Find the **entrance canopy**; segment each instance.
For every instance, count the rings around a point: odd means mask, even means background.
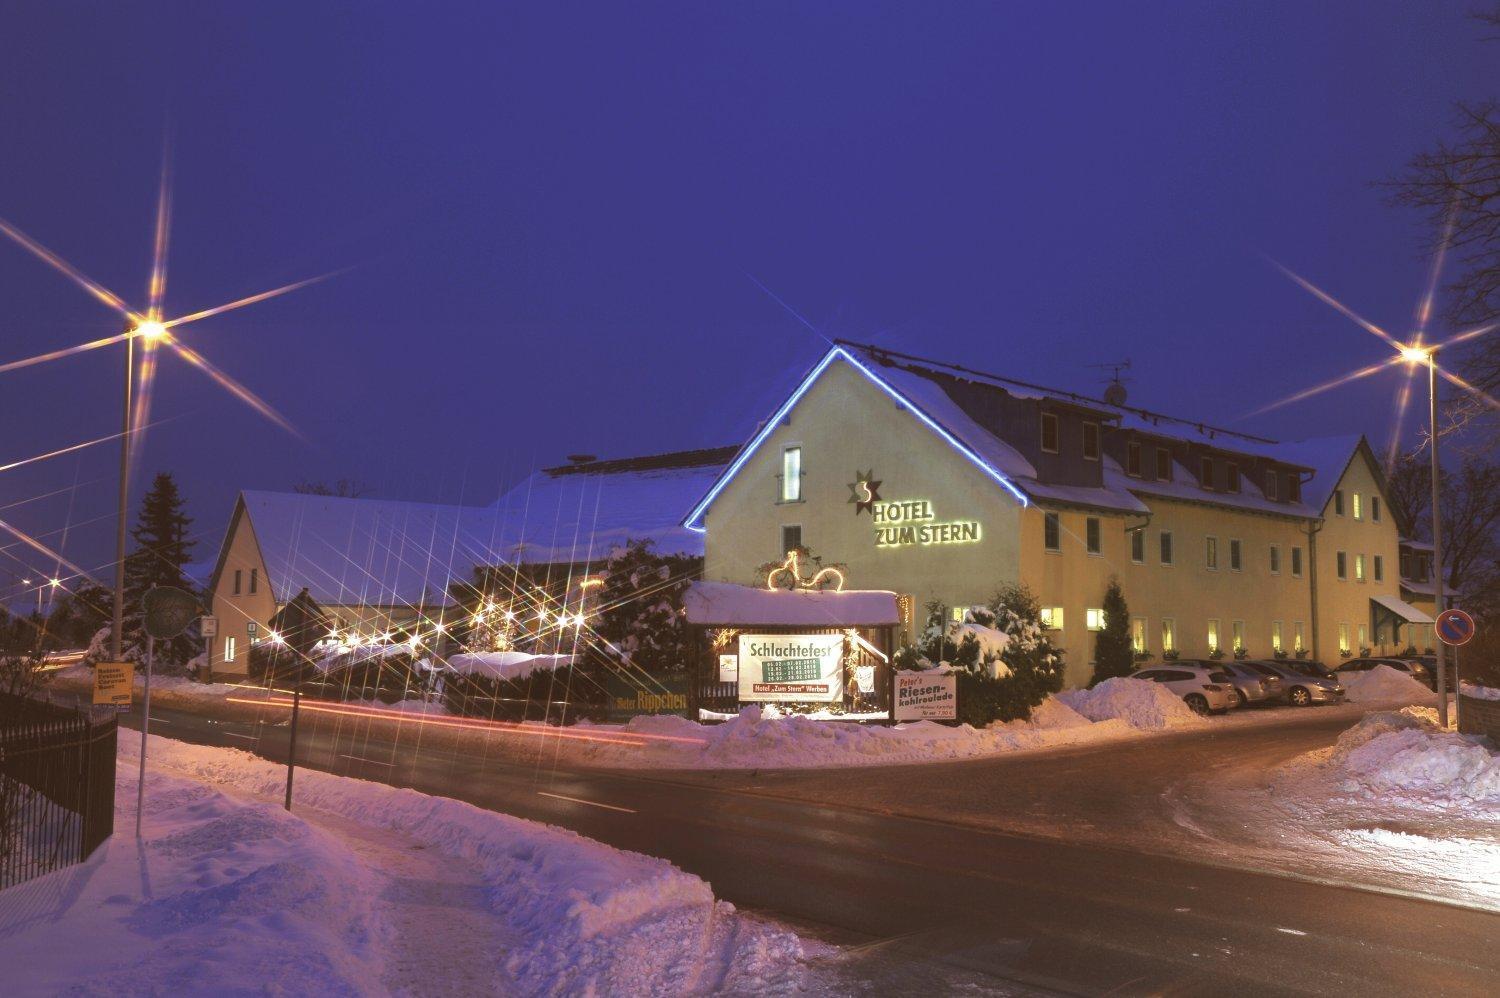
[[[682,600],[689,624],[712,626],[744,626],[767,625],[806,627],[869,627],[898,625],[901,621],[896,595],[888,591],[827,591],[768,589],[727,583],[698,581],[690,585]]]
[[[1433,618],[1424,612],[1394,596],[1386,595],[1371,596],[1372,608],[1378,621],[1383,614],[1393,617],[1399,621],[1414,624],[1433,624]]]

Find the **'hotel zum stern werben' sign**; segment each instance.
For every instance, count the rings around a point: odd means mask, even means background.
[[[878,491],[881,481],[872,479],[872,471],[860,473],[850,487],[856,516],[868,509],[875,527],[876,547],[882,548],[978,542],[982,537],[979,521],[965,520],[939,522],[930,499],[882,500]]]

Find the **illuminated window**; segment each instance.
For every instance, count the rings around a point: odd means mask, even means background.
[[[1236,652],[1244,648],[1244,622],[1239,620],[1234,620],[1232,623],[1232,647]]]
[[[1050,551],[1060,551],[1060,525],[1059,514],[1047,511],[1044,515],[1044,547]]]
[[[233,595],[240,595],[242,591],[242,570],[236,569],[233,576]]]
[[[1362,554],[1356,554],[1354,559],[1355,571],[1355,580],[1361,582],[1365,581],[1365,556]]]
[[[1358,626],[1358,640],[1361,651],[1369,646],[1368,635],[1368,627],[1365,623]]]
[[[1144,563],[1145,536],[1144,529],[1131,530],[1131,558],[1134,563]]]
[[[1336,553],[1336,574],[1339,579],[1347,580],[1347,556],[1345,552],[1341,551]]]
[[[1370,496],[1370,509],[1372,522],[1380,522],[1381,518],[1381,503],[1378,496]]]
[[[1269,570],[1271,574],[1280,574],[1280,549],[1278,545],[1272,544],[1269,548]]]
[[[1344,498],[1342,489],[1335,489],[1333,494],[1334,504],[1334,514],[1340,516],[1344,515]]]
[[[1086,547],[1089,554],[1097,554],[1101,553],[1101,537],[1100,520],[1096,517],[1087,517],[1086,522]]]
[[[1090,631],[1102,631],[1105,626],[1105,615],[1103,610],[1098,608],[1090,608],[1086,610],[1086,628]]]
[[[1362,510],[1361,495],[1356,492],[1352,494],[1351,510],[1353,519],[1358,520],[1362,520]]]
[[[1209,457],[1204,457],[1200,459],[1200,484],[1203,488],[1212,489],[1214,485],[1213,480],[1213,460]]]
[[[1242,552],[1241,541],[1238,539],[1229,539],[1229,570],[1237,572],[1242,570]]]
[[[1041,448],[1044,452],[1053,453],[1059,453],[1059,419],[1056,414],[1044,412],[1041,416]]]
[[[1137,616],[1132,618],[1131,625],[1131,634],[1132,648],[1135,653],[1140,654],[1147,652],[1146,639],[1147,621],[1145,617]]]
[[[1340,622],[1338,626],[1338,637],[1339,649],[1341,653],[1347,653],[1351,651],[1349,639],[1350,638],[1349,625],[1345,622]]]
[[[1172,481],[1172,474],[1171,456],[1169,449],[1164,447],[1157,447],[1156,452],[1156,478],[1161,481]]]
[[[781,502],[795,502],[801,500],[801,447],[787,447],[783,451],[781,482]]]
[[[1281,621],[1273,621],[1271,627],[1271,644],[1273,652],[1279,654],[1283,652],[1283,626]]]
[[[1274,501],[1278,499],[1278,476],[1275,470],[1271,469],[1265,473],[1265,497],[1270,500]]]
[[[1304,625],[1302,621],[1294,621],[1293,628],[1294,651],[1300,651],[1304,649]]]
[[[1040,612],[1042,625],[1045,629],[1055,631],[1062,630],[1064,625],[1064,611],[1062,607],[1043,607]]]
[[[1205,539],[1205,564],[1207,569],[1212,570],[1218,570],[1218,553],[1217,538],[1210,536]]]
[[[1373,558],[1373,577],[1375,582],[1383,582],[1384,573],[1383,570],[1383,556],[1376,554]]]
[[[1161,624],[1161,644],[1163,652],[1176,651],[1175,630],[1175,621],[1171,618],[1163,618]]]
[[[1226,465],[1226,488],[1228,492],[1237,494],[1241,491],[1239,466],[1235,463],[1231,462]]]
[[[226,636],[224,643],[224,663],[231,663],[236,661],[237,651],[237,639],[232,636]]]
[[[1084,458],[1088,460],[1098,460],[1100,455],[1100,430],[1098,422],[1085,421],[1082,426],[1083,433],[1082,437],[1083,443],[1082,450]]]
[[[953,622],[960,623],[964,622],[967,608],[962,606],[954,606],[950,608],[950,618]]]
[[[256,594],[258,590],[258,569],[253,568],[250,570],[249,587],[249,594]]]
[[[787,553],[802,547],[802,530],[800,525],[782,525],[781,530],[781,557]]]
[[[1219,642],[1219,620],[1210,618],[1207,622],[1207,643],[1210,651],[1216,650],[1220,647]]]
[[[1139,478],[1142,474],[1142,459],[1141,446],[1138,441],[1130,441],[1127,446],[1127,474]]]
[[[1163,565],[1173,565],[1173,559],[1172,535],[1170,531],[1161,531],[1159,538],[1159,551],[1160,563]]]
[[[1303,573],[1302,554],[1302,549],[1297,546],[1291,547],[1291,574],[1295,577],[1301,577]]]

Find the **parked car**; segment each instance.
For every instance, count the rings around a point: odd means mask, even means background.
[[[1434,672],[1426,667],[1418,660],[1406,660],[1394,658],[1355,658],[1342,663],[1336,669],[1337,673],[1368,672],[1379,666],[1386,666],[1407,674],[1431,688],[1435,689]]]
[[[1174,664],[1188,664],[1207,670],[1211,673],[1220,673],[1224,676],[1217,681],[1230,683],[1231,689],[1231,708],[1245,707],[1248,703],[1262,701],[1267,697],[1259,676],[1251,670],[1235,669],[1241,662],[1210,659],[1179,659]]]
[[[1422,655],[1411,657],[1402,656],[1398,660],[1406,662],[1418,663],[1427,671],[1429,678],[1429,686],[1435,689],[1437,664],[1435,655]],[[1447,688],[1451,690],[1456,683],[1455,660],[1454,653],[1450,650],[1445,656],[1445,669],[1447,681]]]
[[[1345,696],[1345,690],[1336,677],[1325,673],[1319,663],[1296,660],[1253,660],[1246,663],[1257,671],[1277,675],[1282,681],[1282,695],[1287,703],[1296,706],[1308,706],[1318,703],[1342,703]]]
[[[1222,714],[1235,705],[1231,676],[1219,669],[1211,670],[1195,663],[1172,662],[1145,668],[1133,674],[1135,678],[1161,683],[1174,693],[1180,696],[1189,707],[1199,714]]]

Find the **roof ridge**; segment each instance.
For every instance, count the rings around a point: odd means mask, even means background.
[[[1284,442],[1209,424],[1202,421],[1158,412],[1135,406],[1114,404],[1086,395],[974,369],[957,364],[849,340],[837,339],[834,343],[870,352],[875,355],[898,359],[947,370],[938,373],[956,372],[963,375],[987,379],[1005,385],[1012,385],[1067,400],[1118,411],[1131,413],[1154,421],[1165,420],[1217,435],[1221,434],[1256,443],[1279,446]]]

